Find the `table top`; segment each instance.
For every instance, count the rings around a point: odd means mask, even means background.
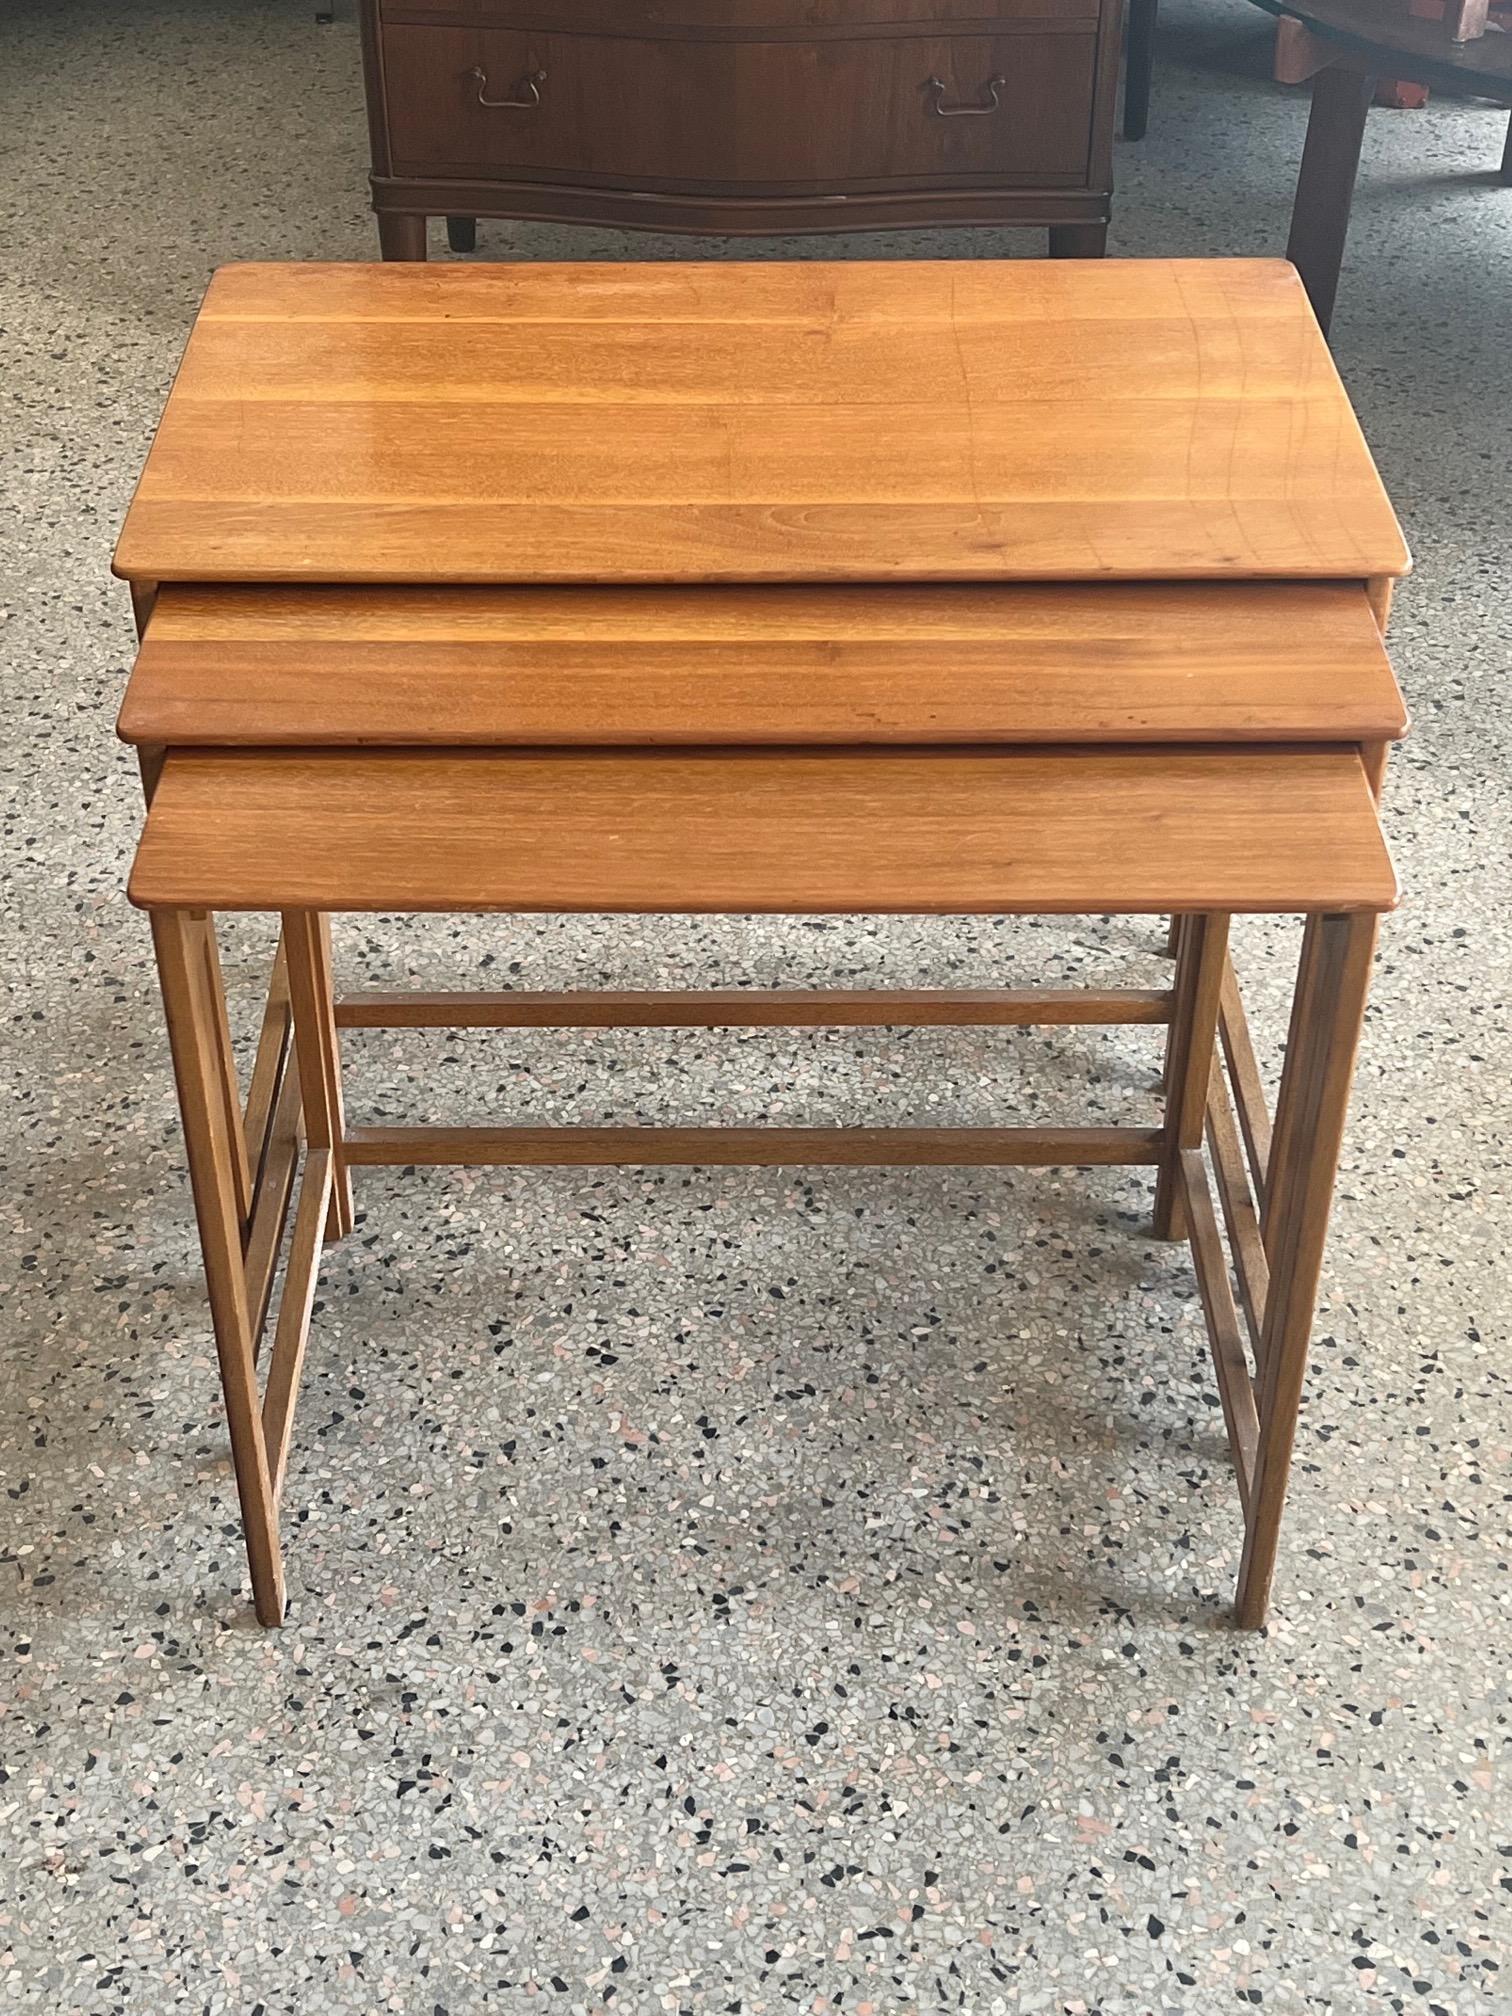
[[[1169,583],[792,585],[757,587],[272,587],[170,584],[159,592],[121,711],[120,733],[136,744],[254,746],[731,744],[1391,740],[1405,730],[1405,709],[1362,586],[1341,582]]]
[[[1136,751],[1086,747],[1067,750],[764,750],[170,751],[155,791],[129,887],[136,904],[262,910],[688,913],[1062,913],[1390,909],[1396,884],[1358,752],[1349,748]]]
[[[1005,261],[233,266],[214,275],[116,549],[116,572],[136,581],[434,583],[1345,577],[1400,576],[1410,564],[1400,532],[1295,271],[1283,261]]]
[[[1344,52],[1369,59],[1390,55],[1389,74],[1428,84],[1439,83],[1480,91],[1493,98],[1512,99],[1512,35],[1493,25],[1484,35],[1463,44],[1451,41],[1441,21],[1413,16],[1405,0],[1254,0],[1266,11],[1298,20],[1322,38],[1339,44]]]

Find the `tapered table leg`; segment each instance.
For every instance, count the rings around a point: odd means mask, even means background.
[[[1266,1199],[1265,1238],[1270,1277],[1258,1355],[1259,1440],[1236,1603],[1237,1620],[1248,1629],[1263,1624],[1267,1612],[1343,1130],[1370,978],[1378,920],[1373,914],[1311,916],[1305,928],[1295,1004],[1278,1102]]]
[[[261,1416],[234,1169],[233,1130],[225,1105],[222,1025],[212,991],[201,925],[183,911],[154,911],[152,923],[178,1091],[247,1548],[256,1612],[264,1626],[283,1622],[285,1600],[276,1507]]]

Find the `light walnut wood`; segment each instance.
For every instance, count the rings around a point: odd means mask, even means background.
[[[215,276],[120,538],[116,570],[132,580],[435,582],[1191,577],[1396,577],[1409,565],[1400,533],[1294,272],[1283,261],[1112,262],[995,262],[230,268]]]
[[[256,1192],[245,1252],[245,1271],[255,1357],[260,1352],[296,1179],[303,1134],[303,1116],[297,1060],[290,1045],[281,1055],[279,1076],[265,1131]]]
[[[274,1498],[279,1494],[285,1473],[296,1402],[313,1309],[326,1225],[334,1204],[334,1161],[329,1149],[313,1148],[305,1164],[263,1400],[261,1417]]]
[[[874,1166],[907,1167],[944,1165],[1017,1167],[1143,1165],[1156,1161],[1161,1138],[1157,1130],[1111,1127],[1028,1128],[901,1128],[576,1127],[355,1127],[346,1136],[345,1153],[352,1164],[387,1166]]]
[[[1220,996],[1219,1033],[1256,1199],[1264,1200],[1272,1139],[1272,1126],[1266,1095],[1232,959],[1226,964]]]
[[[1186,1229],[1182,1217],[1184,1152],[1197,1148],[1202,1140],[1209,1085],[1216,1043],[1221,983],[1226,968],[1230,918],[1223,913],[1208,913],[1182,918],[1178,931],[1176,984],[1165,1071],[1167,1115],[1164,1148],[1154,1207],[1154,1233],[1161,1238],[1180,1236]]]
[[[1222,1210],[1241,1305],[1252,1342],[1258,1350],[1268,1285],[1268,1271],[1258,1214],[1251,1189],[1246,1162],[1224,1072],[1214,1058],[1209,1089],[1206,1138]]]
[[[1159,1026],[1170,1020],[1171,995],[1161,990],[787,990],[754,988],[679,992],[607,991],[560,992],[365,992],[337,1000],[334,1012],[338,1028],[662,1028],[947,1026]]]
[[[286,1070],[291,1038],[291,1024],[285,951],[281,936],[271,966],[252,1069],[249,1077],[243,1128],[254,1178],[260,1183],[278,1091]]]
[[[329,1237],[339,1238],[352,1229],[354,1200],[341,1146],[344,1124],[338,1032],[334,1020],[330,946],[327,920],[312,910],[289,910],[282,919],[282,942],[285,947],[295,1046],[310,1150],[328,1152],[331,1164]]]
[[[351,1224],[351,1164],[1157,1164],[1157,1224],[1189,1234],[1247,1518],[1240,1620],[1264,1619],[1375,916],[1397,893],[1372,794],[1405,716],[1379,637],[1407,551],[1294,273],[1281,261],[226,268],[209,291],[117,552],[147,637],[121,718],[152,799],[131,893],[153,909],[259,1617],[283,1615],[276,1513],[323,1242]],[[336,1033],[341,1026],[867,1026],[895,1021],[1171,1023],[1170,1096],[1164,1128],[346,1128]],[[335,1004],[323,911],[1175,912],[1185,918],[1175,992],[1011,993],[380,996]],[[1274,1141],[1223,941],[1227,911],[1311,912]],[[240,1116],[208,910],[282,909],[288,960]],[[311,1136],[263,1400],[254,1362],[295,1174],[301,1097]],[[1260,1375],[1254,1389],[1200,1141],[1205,1125]],[[1219,1013],[1245,1141],[1265,1195],[1258,1216],[1213,1050]]]
[[[1255,1396],[1244,1351],[1232,1285],[1219,1233],[1205,1163],[1199,1149],[1181,1150],[1178,1178],[1181,1192],[1181,1213],[1190,1241],[1226,1427],[1243,1506],[1248,1509],[1251,1500],[1260,1429]]]
[[[1238,1622],[1249,1629],[1264,1623],[1270,1595],[1336,1173],[1374,953],[1377,920],[1364,916],[1312,916],[1307,922],[1278,1109],[1266,1206],[1265,1237],[1270,1274],[1258,1368],[1260,1434],[1236,1604]]]
[[[135,744],[433,745],[1206,740],[1351,740],[1376,744],[1402,733],[1406,711],[1362,588],[1343,583],[1140,584],[1089,587],[1026,585],[620,589],[241,588],[178,584],[162,589],[121,709],[120,733]]]
[[[1221,324],[1295,323],[1298,285],[1285,260],[1195,259],[1104,260],[1073,276],[1055,262],[978,260],[905,262],[872,260],[479,263],[429,266],[412,273],[372,263],[250,262],[225,265],[214,274],[200,314],[203,322],[396,322],[575,323],[786,326],[897,325],[938,319],[941,286],[948,285],[956,322],[1007,326],[1117,317],[1140,321],[1186,321],[1228,343]]]
[[[255,1355],[233,1170],[240,1115],[229,1125],[222,1089],[225,1070],[218,1005],[209,998],[202,926],[179,911],[155,912],[153,929],[199,1229],[257,1616],[262,1625],[281,1624],[284,1610],[284,1585],[274,1490],[263,1433],[255,1370]]]
[[[217,1026],[213,1049],[230,1153],[230,1172],[241,1237],[245,1242],[251,1214],[253,1190],[253,1163],[243,1122],[243,1107],[230,1035],[227,1006],[216,936],[209,915],[198,915],[188,927],[197,939],[204,967],[203,999]]]
[[[130,881],[133,902],[243,909],[657,912],[1138,912],[1342,908],[1387,909],[1396,901],[1395,880],[1357,754],[1349,749],[1205,751],[1086,749],[1064,751],[818,751],[342,753],[172,752],[166,762]]]

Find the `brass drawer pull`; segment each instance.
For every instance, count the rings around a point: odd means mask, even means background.
[[[1006,81],[1002,76],[991,77],[986,83],[988,103],[970,105],[962,104],[948,105],[944,102],[945,84],[937,77],[932,76],[925,81],[924,89],[935,94],[931,110],[934,116],[946,118],[989,116],[999,109],[1001,102],[1000,93]]]
[[[487,95],[488,78],[486,70],[476,66],[466,73],[468,77],[476,81],[478,86],[477,103],[490,109],[533,109],[543,101],[539,86],[546,81],[546,70],[538,70],[521,78],[516,88],[519,95],[501,98],[492,98]]]

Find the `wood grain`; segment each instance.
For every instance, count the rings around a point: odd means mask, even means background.
[[[937,1165],[1027,1167],[1148,1165],[1159,1156],[1159,1133],[1130,1127],[1005,1128],[709,1127],[382,1127],[354,1127],[345,1137],[345,1151],[352,1164],[387,1166],[870,1166],[911,1167]]]
[[[784,913],[1127,912],[1391,908],[1396,884],[1358,756],[1348,749],[1130,750],[1085,748],[1050,751],[676,751],[169,753],[130,881],[134,902],[242,909]]]
[[[1266,1241],[1270,1273],[1258,1367],[1260,1433],[1236,1602],[1237,1621],[1244,1628],[1256,1629],[1265,1621],[1298,1420],[1336,1172],[1374,957],[1376,919],[1333,915],[1308,918],[1299,968],[1298,987],[1280,1092],[1267,1208]]]
[[[873,183],[926,187],[940,179],[1086,185],[1098,49],[1092,23],[1064,19],[1012,25],[1009,33],[934,33],[916,21],[913,31],[828,39],[755,33],[739,39],[639,36],[628,33],[555,33],[514,23],[479,26],[385,23],[381,31],[392,171],[400,177],[551,173],[648,189],[709,193],[753,191],[824,194]],[[999,78],[997,106],[981,118],[937,118],[925,81],[941,78],[950,101],[981,104],[986,80]],[[518,93],[523,79],[536,79],[537,104],[512,116],[479,104],[479,68],[492,96]]]
[[[850,586],[695,589],[355,589],[174,585],[162,590],[126,693],[118,729],[137,745],[829,743],[1148,740],[1386,740],[1402,734],[1407,715],[1363,590],[1349,583],[1246,584]]]
[[[1253,1491],[1260,1430],[1255,1395],[1244,1350],[1228,1267],[1218,1228],[1204,1160],[1199,1149],[1182,1150],[1179,1164],[1182,1216],[1187,1227],[1228,1437],[1243,1505],[1248,1512]]]
[[[731,38],[752,31],[799,36],[806,40],[829,35],[851,36],[861,27],[890,27],[918,32],[920,20],[976,26],[1022,18],[1036,22],[1097,16],[1096,0],[929,0],[921,9],[921,0],[636,0],[632,24],[636,33]],[[442,18],[503,22],[535,28],[626,33],[624,0],[519,0],[384,0],[383,17],[387,21]]]
[[[1171,996],[1163,990],[1112,989],[1028,990],[793,990],[751,988],[707,991],[437,992],[414,990],[360,992],[335,1001],[337,1028],[810,1028],[1014,1026],[1162,1026],[1171,1019]]]
[[[1396,577],[1409,564],[1399,531],[1293,270],[1283,262],[995,262],[228,268],[214,278],[123,530],[115,565],[127,578],[426,582],[1198,577]]]
[[[264,1626],[279,1625],[284,1615],[284,1584],[276,1506],[260,1412],[241,1223],[233,1178],[234,1144],[222,1094],[221,1028],[217,1004],[210,999],[200,923],[177,912],[156,912],[153,929],[202,1251],[257,1617]]]

